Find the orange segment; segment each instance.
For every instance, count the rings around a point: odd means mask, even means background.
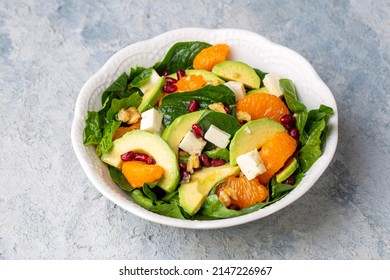
[[[222,191],[229,196],[232,204],[237,206],[241,209],[255,204],[264,201],[268,196],[268,189],[259,182],[256,178],[250,181],[244,176],[237,177],[233,176],[227,178],[224,182],[217,187],[216,192],[217,196],[221,196]]]
[[[195,57],[193,63],[193,68],[196,69],[201,69],[211,71],[212,69],[217,63],[225,61],[228,53],[229,51],[229,46],[225,44],[218,44],[211,46],[200,51]]]
[[[266,168],[266,172],[258,176],[257,178],[261,184],[266,184],[272,177],[276,172],[282,168],[287,160],[295,151],[297,147],[297,141],[293,138],[285,131],[276,133],[274,137],[270,140],[264,144],[259,153],[260,156]]]
[[[140,129],[140,121],[137,122],[132,125],[127,127],[123,126],[120,126],[115,132],[112,138],[113,141],[123,136],[124,134],[133,130]]]
[[[265,93],[254,93],[247,95],[242,99],[237,102],[237,111],[242,111],[246,112],[250,115],[252,120],[263,118],[267,117],[279,122],[282,116],[290,113],[287,107],[283,101],[277,96]]]
[[[123,163],[122,168],[122,172],[129,183],[132,187],[137,188],[142,187],[144,183],[150,183],[154,182],[159,179],[160,179],[164,172],[164,170],[161,166],[157,165],[149,165],[145,163],[137,161],[128,161]]]
[[[202,76],[198,75],[190,75],[182,78],[175,84],[177,87],[177,92],[192,91],[200,88],[204,86],[206,83]]]

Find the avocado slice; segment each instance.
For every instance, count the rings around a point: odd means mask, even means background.
[[[237,165],[236,158],[240,155],[248,152],[254,149],[259,149],[268,141],[279,131],[286,131],[282,124],[269,118],[262,118],[260,119],[254,120],[246,123],[236,132],[230,144],[230,164],[233,166]]]
[[[187,76],[188,75],[197,75],[202,76],[206,83],[206,84],[210,84],[216,86],[224,83],[226,82],[213,73],[209,71],[200,69],[187,69],[189,70],[185,70]],[[177,74],[175,73],[172,74],[168,76],[177,79]]]
[[[147,110],[152,108],[163,95],[163,92],[162,87],[164,86],[165,82],[165,76],[164,78],[163,76],[158,79],[156,83],[155,83],[148,89],[144,92],[141,103],[137,109],[141,113]]]
[[[230,81],[229,80],[242,82],[245,86],[245,87],[253,89],[259,89],[261,81],[259,76],[258,76],[253,68],[243,62],[233,61],[226,60],[217,64],[213,67],[212,72],[221,78]]]
[[[176,154],[178,153],[179,149],[179,145],[181,141],[188,131],[191,130],[192,125],[198,121],[205,111],[206,110],[200,110],[202,111],[197,111],[183,115],[177,118],[168,126],[164,130],[161,136],[169,145]]]
[[[254,89],[247,92],[247,94],[258,93],[269,93],[269,92],[266,87],[262,87],[258,89]]]
[[[154,158],[157,164],[164,168],[164,174],[157,184],[163,189],[168,192],[172,192],[176,187],[179,181],[180,176],[178,166],[176,153],[174,153],[170,146],[159,136],[142,130],[133,130],[135,131],[128,132],[123,136],[113,142],[113,146],[109,152],[103,153],[101,157],[102,161],[117,168],[121,168],[122,164],[121,155],[126,152],[131,151],[146,153]]]
[[[211,167],[203,168],[191,175],[190,182],[181,184],[178,190],[179,194],[179,203],[183,210],[190,215],[194,215],[198,211],[208,195],[212,188],[221,180],[230,176],[235,176],[239,175],[240,171],[238,166],[233,167],[227,164],[221,166],[215,167]]]
[[[279,184],[287,179],[298,169],[299,165],[298,160],[294,157],[290,157],[286,162],[284,166],[276,175],[276,180]]]

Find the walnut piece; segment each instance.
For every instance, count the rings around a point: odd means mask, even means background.
[[[236,113],[236,117],[237,119],[240,123],[247,122],[251,121],[251,115],[248,113],[244,111],[237,111]]]
[[[221,192],[220,190],[219,196],[218,198],[221,203],[224,204],[225,207],[227,207],[231,204],[231,200],[229,196],[226,192],[222,190]]]
[[[217,102],[219,103],[215,103],[211,104],[207,107],[210,107],[208,108],[214,111],[222,113],[226,113],[225,108],[224,110],[224,106],[222,102]]]
[[[196,154],[194,154],[190,156],[187,163],[187,171],[192,174],[194,173],[194,169],[198,168],[200,167],[200,163],[199,158]]]
[[[119,120],[129,125],[133,124],[138,122],[138,121],[141,117],[141,115],[140,115],[135,107],[131,107],[127,109],[122,109],[118,112],[117,116],[118,120]]]

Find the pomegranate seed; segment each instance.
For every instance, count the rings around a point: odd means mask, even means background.
[[[191,100],[189,104],[189,107],[188,108],[190,112],[194,112],[198,110],[199,108],[199,101],[195,100]]]
[[[167,77],[165,78],[166,82],[166,85],[171,85],[177,83],[177,80],[171,77]]]
[[[179,167],[181,172],[182,171],[183,172],[187,170],[187,164],[183,162],[179,162]]]
[[[176,91],[177,90],[177,86],[174,84],[170,84],[168,85],[169,84],[163,86],[163,91],[167,93],[172,93]]]
[[[240,207],[236,204],[232,203],[226,208],[233,210],[240,210]]]
[[[200,162],[201,161],[203,166],[208,167],[212,166],[211,165],[211,162],[209,157],[205,154],[201,154],[200,158]]]
[[[225,161],[222,159],[212,159],[211,161],[211,165],[215,167],[220,166],[225,164]]]
[[[299,130],[295,127],[289,130],[289,135],[295,139],[298,140],[299,138]]]
[[[128,152],[127,152],[121,155],[121,160],[125,162],[128,161],[130,161],[134,160],[135,156],[135,153],[131,151],[130,151]]]
[[[284,181],[285,184],[294,185],[296,181],[296,179],[294,175],[292,175]]]
[[[184,69],[180,69],[176,71],[177,75],[177,80],[179,80],[185,76],[186,74]]]
[[[189,172],[185,171],[181,172],[181,181],[184,182],[188,182],[190,178],[190,174],[191,175]]]
[[[168,76],[169,75],[169,71],[167,70],[163,70],[161,74],[163,76]]]
[[[156,163],[155,159],[149,156],[146,161],[146,164],[151,165],[157,164]]]
[[[227,105],[224,104],[224,109],[227,114],[230,114],[231,112],[231,108]]]
[[[202,138],[204,135],[203,129],[201,128],[199,124],[193,124],[192,126],[192,130],[194,134],[197,138]]]
[[[134,160],[139,161],[146,163],[147,163],[147,161],[149,157],[147,154],[139,153],[135,153],[135,155]]]
[[[284,115],[280,118],[280,122],[284,125],[296,126],[295,125],[295,118],[290,114],[286,114],[288,115]]]

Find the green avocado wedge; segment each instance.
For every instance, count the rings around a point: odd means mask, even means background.
[[[196,123],[206,110],[200,110],[202,111],[197,111],[180,116],[173,121],[170,125],[165,128],[161,136],[169,145],[177,156],[179,149],[179,145],[181,141],[184,137],[188,131],[190,131],[193,124]]]
[[[234,166],[237,165],[236,159],[237,157],[254,149],[259,149],[268,141],[278,132],[285,131],[285,129],[282,124],[269,118],[263,118],[261,119],[255,120],[248,122],[241,127],[235,134],[230,144],[230,165]]]
[[[221,166],[215,167],[207,167],[195,172],[190,178],[190,182],[181,184],[178,190],[179,194],[179,203],[185,212],[190,215],[194,215],[200,208],[206,199],[209,193],[214,186],[220,181],[230,176],[237,176],[240,172],[240,168],[237,166],[233,167],[227,164]]]
[[[290,157],[286,162],[284,166],[276,175],[276,180],[279,184],[280,183],[284,181],[290,177],[299,167],[299,165],[298,160],[294,157]]]
[[[113,147],[107,152],[102,154],[101,158],[103,162],[120,169],[122,165],[121,155],[130,151],[146,153],[154,158],[157,164],[164,168],[164,174],[158,182],[157,185],[159,186],[167,192],[171,192],[174,191],[179,181],[180,176],[179,172],[177,156],[170,147],[160,136],[141,130],[136,130],[129,132],[113,142]]]
[[[161,76],[156,83],[147,90],[146,91],[143,96],[142,99],[141,103],[137,109],[141,113],[147,110],[152,108],[163,95],[163,92],[162,87],[164,86],[165,82],[165,77]]]

